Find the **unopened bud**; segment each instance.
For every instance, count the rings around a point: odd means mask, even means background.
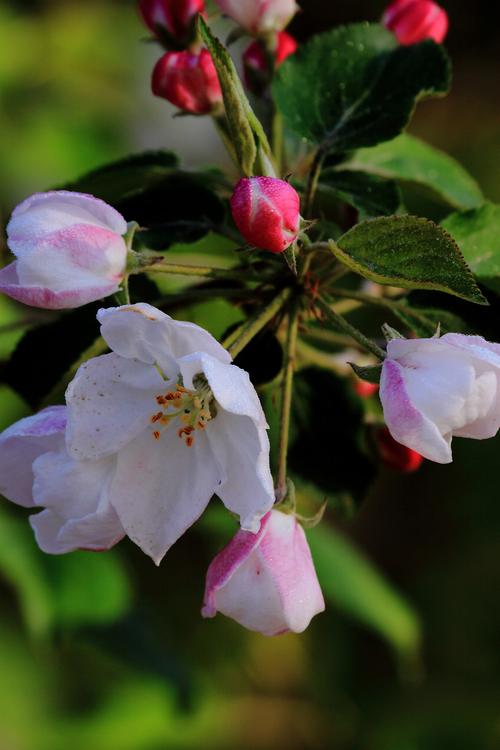
[[[378,453],[381,460],[388,467],[403,473],[410,473],[419,469],[424,460],[423,456],[414,450],[399,443],[392,437],[387,427],[381,427],[377,429],[375,437]]]
[[[265,44],[259,40],[254,40],[248,47],[243,55],[244,75],[247,88],[255,93],[260,94],[267,86],[269,82],[270,73]],[[273,63],[275,68],[279,67],[285,59],[291,55],[296,51],[298,46],[297,42],[291,35],[283,31],[276,34],[276,50],[271,54]]]
[[[448,31],[448,18],[446,12],[436,3],[431,0],[397,0],[385,10],[382,20],[385,26],[394,33],[401,45],[411,45],[427,39],[432,39],[438,43],[442,43]]]
[[[223,97],[216,70],[209,52],[204,48],[200,53],[195,54],[188,51],[165,53],[157,63],[154,69],[152,79],[152,90],[156,96],[166,99],[181,110],[194,114],[213,114],[222,108]]]
[[[193,34],[196,15],[205,11],[205,0],[140,0],[139,7],[145,25],[158,37],[162,40],[166,37],[179,44],[186,43]]]
[[[276,253],[280,253],[287,249],[297,238],[300,228],[300,199],[295,189],[286,182],[277,178],[267,177],[242,178],[236,186],[231,201],[232,214],[237,227],[245,239],[250,245]]]
[[[214,0],[222,12],[231,18],[249,33],[256,36],[279,31],[285,28],[291,19],[299,9],[295,0]]]

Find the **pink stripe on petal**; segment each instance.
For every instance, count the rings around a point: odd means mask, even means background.
[[[267,513],[261,521],[260,528],[256,534],[246,531],[240,530],[224,548],[219,552],[210,565],[207,572],[202,616],[206,618],[214,617],[217,611],[215,600],[215,596],[218,590],[222,588],[260,543],[271,517],[271,513]]]

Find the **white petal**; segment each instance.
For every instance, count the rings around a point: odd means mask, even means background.
[[[232,414],[219,408],[216,417],[207,424],[206,432],[213,452],[222,470],[223,482],[217,490],[217,494],[229,510],[239,515],[242,528],[254,532],[258,531],[260,519],[273,507],[275,497],[269,463],[269,441],[265,428],[255,422],[249,417]]]
[[[64,432],[66,424],[66,406],[55,406],[46,409],[33,416],[21,420],[10,427],[0,435],[0,493],[13,502],[26,507],[33,507],[32,491],[33,481],[32,464],[37,457],[46,452],[56,450],[64,445]]]
[[[115,457],[97,461],[74,461],[64,449],[58,452],[46,453],[34,462],[34,485],[33,490],[35,501],[46,508],[45,512],[29,517],[39,545],[43,551],[52,554],[59,554],[78,549],[89,549],[98,550],[110,548],[125,535],[117,515],[108,498],[108,488],[116,466]]]
[[[51,192],[35,194],[16,207],[8,224],[7,229],[9,247],[20,258],[24,252],[29,251],[35,243],[48,234],[71,226],[75,224],[88,224],[110,230],[120,235],[126,234],[127,224],[124,218],[114,209],[103,201],[89,195],[67,191],[51,191]]]
[[[155,440],[149,429],[119,452],[116,474],[111,486],[111,500],[127,534],[136,544],[158,564],[169,548],[200,516],[215,491],[220,480],[219,471],[204,433],[196,433],[193,446],[189,448],[178,436],[174,423],[164,430],[159,440]]]
[[[267,427],[266,419],[256,391],[250,380],[248,373],[235,365],[225,364],[203,352],[180,358],[179,363],[185,386],[189,388],[193,388],[193,379],[196,374],[200,373],[204,374],[217,402],[223,409],[236,415],[247,416],[254,422],[262,427]]]
[[[426,458],[439,463],[448,463],[452,461],[451,446],[451,433],[442,435],[433,421],[415,407],[407,391],[405,378],[407,370],[394,360],[386,359],[383,364],[380,385],[380,397],[384,412],[384,419],[393,438],[398,442],[416,451]]]
[[[66,392],[68,412],[67,445],[72,457],[79,459],[97,459],[116,452],[146,428],[151,418],[158,410],[155,396],[164,393],[167,385],[155,368],[134,360],[129,360],[112,353],[92,359],[81,366]]]
[[[140,359],[148,363],[157,363],[168,375],[172,370],[172,361],[197,351],[203,351],[224,362],[230,362],[231,358],[228,352],[204,329],[192,323],[174,320],[161,311],[148,304],[140,304],[100,310],[97,317],[101,325],[101,332],[111,349],[124,357]]]

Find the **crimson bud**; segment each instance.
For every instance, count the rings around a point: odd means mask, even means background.
[[[448,31],[448,18],[445,10],[432,0],[395,0],[385,11],[382,20],[385,26],[394,33],[401,45],[411,45],[427,39],[432,39],[438,43],[442,43]]]
[[[209,52],[204,49],[197,54],[186,51],[165,53],[157,63],[154,69],[152,79],[152,90],[156,96],[166,99],[181,110],[194,114],[206,114],[213,113],[222,108],[223,97],[216,70]]]

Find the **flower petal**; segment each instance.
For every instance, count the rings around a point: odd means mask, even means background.
[[[261,519],[259,530],[255,533],[243,530],[239,530],[227,545],[219,552],[210,565],[207,572],[206,583],[202,612],[202,616],[208,618],[215,617],[217,611],[216,594],[230,579],[241,565],[246,561],[249,556],[260,543],[270,519],[271,514],[269,513]]]
[[[383,407],[386,424],[395,440],[418,452],[424,457],[439,463],[448,463],[452,461],[451,446],[451,433],[442,436],[435,424],[416,408],[411,399],[407,390],[405,380],[405,369],[398,363],[391,359],[386,359],[383,364],[380,386],[380,396]]]
[[[26,286],[20,284],[17,270],[18,260],[0,270],[0,292],[4,293],[13,299],[27,305],[40,308],[57,310],[64,309],[72,309],[106,297],[118,291],[119,282],[106,283],[75,289],[69,289],[55,292],[48,288],[34,285]]]
[[[269,462],[269,441],[265,428],[257,424],[248,416],[236,415],[219,409],[216,417],[207,424],[206,433],[216,460],[221,468],[222,483],[215,491],[227,508],[239,516],[242,528],[255,533],[259,528],[259,523],[263,516],[273,507],[275,496]]]
[[[129,360],[112,353],[90,360],[81,366],[66,392],[68,411],[67,443],[70,454],[78,460],[97,459],[116,452],[144,430],[157,410],[156,395],[163,393],[168,385],[155,368],[134,360]]]
[[[60,554],[79,549],[101,550],[110,548],[125,535],[117,515],[108,498],[108,487],[117,465],[114,457],[98,461],[74,461],[64,449],[58,452],[45,453],[34,462],[34,481],[33,492],[36,503],[47,508],[42,513],[29,517],[40,549],[51,554]]]
[[[50,191],[50,192],[34,194],[16,207],[8,224],[7,229],[9,247],[19,257],[32,248],[39,240],[55,231],[69,227],[75,224],[88,224],[106,229],[123,236],[127,230],[127,224],[124,218],[114,209],[103,201],[90,195],[68,191]]]
[[[102,335],[112,350],[126,358],[137,358],[148,363],[157,362],[161,368],[170,373],[172,369],[172,361],[197,351],[203,351],[223,362],[231,362],[231,356],[205,329],[189,322],[177,321],[151,305],[141,303],[134,305],[103,309],[98,314]]]
[[[64,432],[66,424],[66,406],[54,406],[46,409],[33,416],[21,420],[10,427],[0,435],[0,493],[13,502],[26,507],[30,507],[34,505],[32,493],[33,483],[32,463],[42,454],[59,448],[64,445]]]
[[[200,516],[215,491],[220,480],[219,470],[212,454],[206,435],[197,433],[192,447],[188,447],[178,436],[172,424],[162,434],[160,440],[155,440],[151,431],[145,432],[119,452],[117,470],[110,489],[111,500],[127,534],[158,565],[169,548]]]

